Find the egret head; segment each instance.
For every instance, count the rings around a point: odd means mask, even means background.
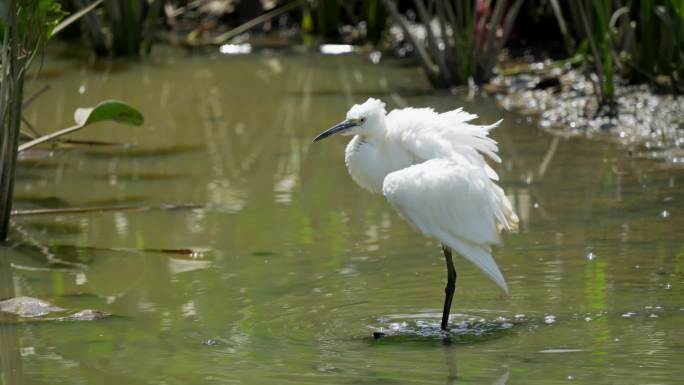
[[[383,130],[385,122],[385,104],[381,101],[370,97],[365,103],[353,105],[348,112],[344,121],[319,134],[313,141],[316,142],[334,134],[349,135],[363,135],[368,136]]]

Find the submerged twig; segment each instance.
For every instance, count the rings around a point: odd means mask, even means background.
[[[160,210],[165,211],[186,209],[188,210],[204,208],[204,205],[190,204],[165,204],[158,206],[144,206],[134,205],[112,206],[89,207],[67,208],[26,209],[22,210],[12,210],[12,216],[24,216],[47,215],[72,214],[97,213],[106,212],[139,211],[145,211]]]
[[[32,140],[40,136],[41,134],[37,132],[31,123],[22,115],[21,120],[24,124],[28,130],[28,132],[25,130],[20,130],[20,135],[23,135],[31,140]],[[25,138],[20,137],[20,141],[21,140]]]
[[[60,258],[46,245],[34,237],[26,230],[21,226],[13,224],[12,228],[24,237],[20,244],[27,245],[42,255],[49,264],[56,265],[66,266],[73,269],[82,270],[87,267],[85,264],[76,262],[68,261]]]
[[[22,109],[26,109],[39,97],[48,90],[49,90],[51,86],[49,84],[45,84],[47,85],[44,85],[36,91],[24,101],[22,105]]]
[[[130,144],[113,142],[93,140],[66,139],[56,139],[55,141],[60,143],[65,144],[76,146],[84,146],[93,147],[97,146],[112,147],[117,147],[126,148],[130,146]]]
[[[192,257],[197,257],[209,251],[211,249],[205,247],[191,248],[145,248],[141,249],[137,248],[117,247],[78,246],[76,245],[51,245],[47,248],[62,250],[70,249],[82,251],[82,250],[99,251],[109,251],[135,253],[156,253],[167,254],[184,255]]]

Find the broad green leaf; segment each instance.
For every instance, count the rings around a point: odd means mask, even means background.
[[[94,107],[90,108],[79,108],[75,111],[74,118],[76,124],[83,127],[101,121],[108,120],[131,125],[141,125],[144,121],[143,115],[137,110],[123,102],[115,100],[108,100],[100,103]]]
[[[78,108],[74,114],[76,125],[41,137],[20,145],[17,151],[21,152],[37,145],[76,131],[95,123],[103,121],[112,121],[120,123],[139,126],[143,124],[144,120],[142,113],[122,101],[111,100],[101,102],[93,108]]]

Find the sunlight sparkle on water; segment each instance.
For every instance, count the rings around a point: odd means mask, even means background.
[[[322,44],[320,47],[320,52],[325,55],[333,55],[348,54],[353,52],[353,46],[346,44]]]
[[[225,44],[220,46],[219,50],[222,54],[231,55],[243,54],[247,54],[252,52],[252,48],[250,44]]]

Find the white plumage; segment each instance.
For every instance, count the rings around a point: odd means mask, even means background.
[[[499,179],[496,173],[485,161],[485,157],[495,162],[500,162],[497,143],[488,136],[490,131],[500,123],[485,126],[468,123],[478,117],[459,109],[439,114],[430,108],[409,108],[394,110],[387,114],[381,101],[372,98],[362,104],[353,106],[347,114],[347,120],[319,135],[316,141],[338,132],[344,135],[355,135],[346,148],[345,161],[353,181],[371,192],[383,194],[398,213],[420,231],[456,251],[476,266],[507,293],[506,282],[491,254],[491,246],[499,242],[499,229],[511,230],[516,228],[518,219],[503,191],[495,182]],[[447,264],[452,259],[449,253]]]
[[[488,179],[482,169],[463,161],[448,159],[432,159],[388,174],[383,181],[383,193],[394,208],[419,231],[438,240],[456,251],[480,269],[507,293],[508,289],[505,280],[491,254],[491,245],[499,243],[497,222],[510,227],[509,221],[503,213],[502,205],[507,203],[506,197],[491,189],[493,182]]]

